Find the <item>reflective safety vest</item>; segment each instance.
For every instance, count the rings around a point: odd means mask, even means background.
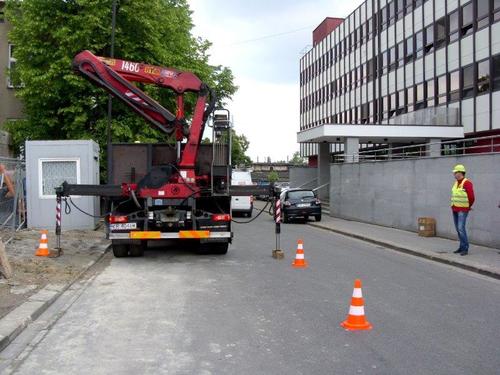
[[[451,194],[451,206],[466,208],[469,208],[469,201],[468,196],[466,191],[463,187],[464,183],[468,180],[465,177],[460,183],[460,185],[457,180],[452,187]]]

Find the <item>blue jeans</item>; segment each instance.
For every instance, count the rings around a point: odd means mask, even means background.
[[[466,221],[468,214],[468,212],[464,211],[461,211],[457,212],[453,212],[453,217],[456,230],[460,241],[460,245],[459,249],[463,251],[468,251],[469,247],[469,244],[466,231]]]

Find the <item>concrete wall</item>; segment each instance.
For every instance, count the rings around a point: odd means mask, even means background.
[[[290,184],[291,188],[300,186],[308,181],[309,183],[302,187],[312,188],[317,187],[317,168],[307,167],[298,167],[294,166],[289,169]]]
[[[417,217],[434,217],[437,222],[437,234],[442,237],[457,238],[449,205],[451,187],[454,180],[451,171],[454,165],[460,163],[465,165],[468,171],[467,176],[474,183],[476,198],[476,202],[469,216],[467,225],[470,242],[500,248],[500,194],[498,188],[500,184],[500,154],[433,158],[414,160],[391,161],[370,163],[331,164],[330,201],[330,211],[333,216],[361,221],[413,231],[417,231]]]

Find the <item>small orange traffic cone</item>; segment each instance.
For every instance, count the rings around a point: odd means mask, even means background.
[[[303,248],[303,242],[300,238],[297,243],[296,257],[292,265],[295,268],[306,268],[308,265],[307,261],[305,260]]]
[[[372,325],[365,319],[364,305],[364,301],[362,296],[361,281],[362,280],[356,279],[354,283],[354,288],[350,307],[348,315],[346,320],[340,324],[347,330],[368,330],[372,329]]]
[[[35,253],[36,256],[39,256],[48,257],[50,254],[48,247],[48,231],[46,230],[42,230],[41,232],[41,236],[39,246]]]

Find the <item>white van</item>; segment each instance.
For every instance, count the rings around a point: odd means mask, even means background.
[[[253,209],[253,196],[232,196],[231,201],[231,207],[232,213],[240,213],[251,218]],[[232,175],[232,185],[253,185],[250,171],[233,170]]]

